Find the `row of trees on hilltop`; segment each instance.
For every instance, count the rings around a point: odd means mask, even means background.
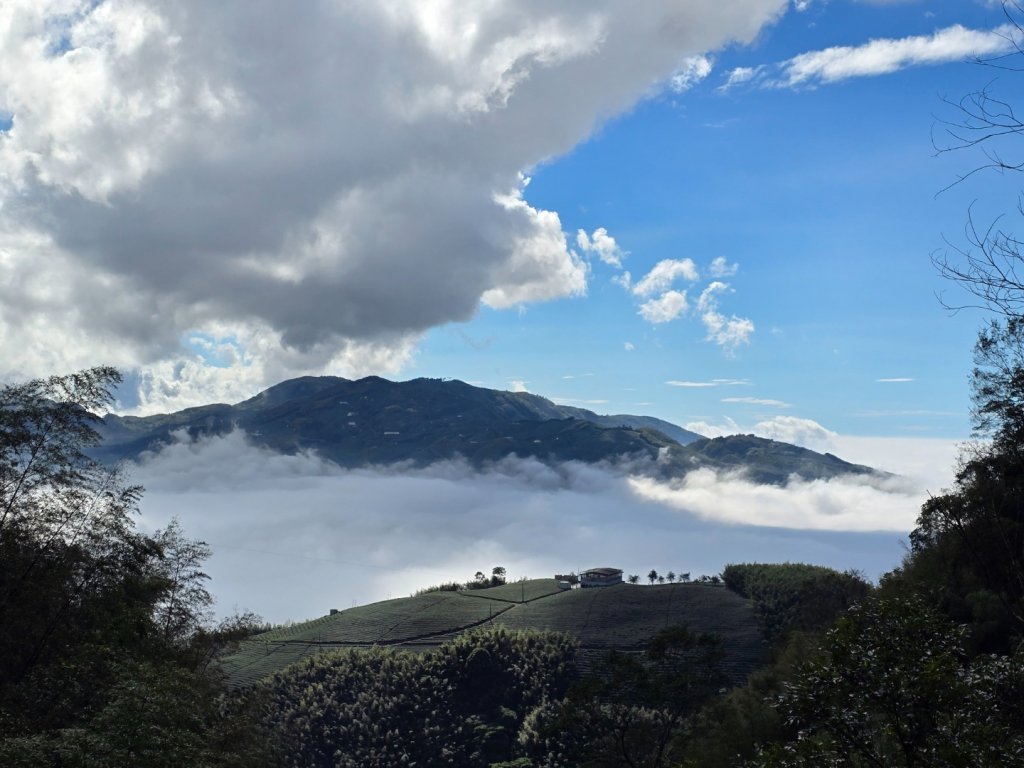
[[[464,582],[445,582],[416,590],[414,596],[435,592],[448,591],[460,591],[484,589],[503,585],[507,583],[507,572],[503,566],[496,566],[492,569],[490,578],[482,571],[477,571],[473,578]]]
[[[697,583],[706,584],[708,583],[717,584],[721,583],[721,578],[717,576],[702,575],[692,580],[690,572],[684,572],[677,575],[674,571],[670,570],[664,574],[659,574],[657,570],[652,568],[646,575],[649,585],[671,583]],[[639,583],[641,579],[638,574],[632,574],[627,577],[627,582],[635,585]]]

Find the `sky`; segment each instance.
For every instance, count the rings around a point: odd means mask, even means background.
[[[978,151],[946,151],[960,98],[982,88],[1013,97],[1016,73],[976,63],[1011,51],[1014,38],[1000,3],[983,0],[678,0],[674,2],[443,0],[357,2],[6,0],[0,14],[0,380],[15,380],[110,363],[126,373],[116,410],[145,415],[211,402],[236,402],[291,376],[318,375],[457,378],[481,386],[535,393],[600,412],[652,414],[709,436],[746,431],[834,453],[911,477],[915,489],[874,488],[878,509],[902,499],[883,530],[910,530],[917,504],[950,481],[957,443],[970,435],[968,373],[982,311],[949,311],[968,298],[939,276],[931,260],[964,246],[966,220],[1012,226],[1019,186],[1012,177],[969,173],[985,161]],[[779,518],[772,501],[723,479],[716,490],[694,476],[682,489],[615,485],[615,493],[662,516],[682,507],[705,527],[767,525],[774,530],[865,530],[864,524],[832,513],[839,498],[867,505],[861,489],[790,489],[810,510],[806,519]],[[160,514],[205,491],[187,485],[150,493],[149,524],[160,525]],[[726,487],[756,509],[730,520],[701,517]],[[320,483],[360,483],[313,462],[300,471],[314,500]],[[576,487],[533,497],[517,469],[513,484],[530,503],[578,498]],[[453,483],[443,469],[413,483]]]

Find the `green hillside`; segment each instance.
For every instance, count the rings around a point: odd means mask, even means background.
[[[336,649],[381,646],[405,650],[428,650],[473,628],[500,627],[559,631],[579,639],[582,666],[610,650],[637,651],[659,630],[671,625],[686,625],[693,631],[719,634],[726,653],[725,672],[738,683],[759,664],[765,647],[751,602],[722,587],[700,584],[671,584],[652,586],[619,585],[607,588],[560,590],[553,579],[539,579],[487,589],[462,592],[437,592],[347,609],[328,616],[254,636],[221,662],[233,686],[250,685],[305,657]]]

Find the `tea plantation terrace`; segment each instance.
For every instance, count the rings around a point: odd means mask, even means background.
[[[221,661],[232,686],[249,686],[310,655],[347,648],[380,646],[407,651],[421,651],[433,648],[473,628],[504,627],[514,630],[549,630],[563,632],[575,637],[580,645],[578,664],[583,670],[612,650],[637,653],[656,632],[671,625],[686,625],[692,631],[718,634],[725,650],[724,670],[734,682],[741,682],[762,662],[766,647],[750,601],[719,585],[683,583],[648,586],[613,585],[602,588],[564,589],[556,579],[536,579],[484,589],[455,592],[435,592],[336,611],[320,618],[256,635],[242,643],[239,649]]]

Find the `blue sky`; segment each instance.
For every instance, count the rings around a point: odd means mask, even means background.
[[[968,436],[970,350],[982,313],[945,311],[935,294],[959,301],[957,288],[939,279],[929,257],[962,241],[969,206],[983,223],[1013,209],[1017,180],[984,174],[938,194],[982,161],[978,152],[935,154],[944,119],[958,119],[951,101],[987,85],[1011,94],[1015,75],[971,63],[972,55],[996,56],[1010,46],[1002,6],[985,0],[738,0],[728,3],[663,0],[636,8],[618,2],[460,3],[313,5],[295,9],[183,2],[173,11],[149,1],[17,0],[0,11],[6,44],[0,56],[0,331],[8,379],[109,362],[128,372],[120,409],[145,414],[214,401],[238,401],[287,377],[313,374],[453,377],[491,387],[523,389],[604,412],[647,412],[711,434],[745,430],[828,448],[834,435],[953,440]]]
[[[411,474],[339,470],[310,455],[272,457],[235,435],[194,444],[182,439],[137,469],[148,488],[139,526],[158,529],[176,514],[218,552],[210,566],[227,611],[234,600],[278,620],[402,593],[500,563],[516,575],[542,575],[580,563],[714,573],[726,563],[782,558],[880,573],[896,565],[923,500],[950,483],[958,442],[968,436],[970,351],[984,312],[944,310],[937,293],[954,304],[967,299],[938,277],[930,257],[961,244],[969,207],[982,225],[999,217],[1013,231],[1019,180],[986,173],[946,189],[983,161],[978,152],[935,153],[944,120],[958,120],[952,101],[986,86],[1013,99],[1017,75],[970,62],[1009,48],[1002,6],[985,0],[563,0],[279,3],[274,0],[117,0],[5,0],[0,15],[0,380],[15,380],[109,363],[127,372],[118,410],[143,414],[244,399],[288,377],[318,375],[456,378],[489,387],[529,391],[595,410],[657,415],[709,435],[755,431],[899,474],[767,487],[701,469],[666,485],[593,467],[510,460],[477,476],[454,461]]]
[[[605,228],[624,252],[623,265],[638,276],[663,259],[691,258],[705,275],[715,257],[739,265],[721,309],[751,319],[757,330],[730,354],[706,338],[706,328],[692,316],[653,326],[638,314],[636,301],[611,280],[619,273],[596,259],[587,297],[527,307],[522,313],[484,310],[472,322],[432,330],[410,370],[427,376],[456,376],[500,388],[522,380],[533,391],[602,411],[652,413],[679,423],[724,424],[729,417],[743,427],[780,414],[809,418],[843,434],[966,437],[970,354],[981,313],[944,311],[935,294],[959,301],[958,290],[938,277],[929,256],[946,248],[943,237],[960,244],[968,205],[997,213],[1016,199],[1013,181],[989,175],[940,192],[980,160],[977,154],[937,155],[931,139],[943,140],[941,119],[956,120],[956,111],[944,102],[978,89],[999,74],[959,59],[943,64],[908,66],[892,73],[789,88],[723,87],[734,68],[776,65],[802,53],[838,46],[860,46],[874,39],[928,36],[955,24],[982,31],[1002,24],[1002,10],[975,3],[831,3],[787,14],[751,44],[713,52],[713,72],[683,95],[663,91],[608,122],[578,147],[531,170],[525,197],[534,206],[559,211],[566,232]],[[716,379],[743,380],[749,384],[678,388],[667,381],[710,382]],[[787,406],[724,401],[728,398],[776,400]]]

